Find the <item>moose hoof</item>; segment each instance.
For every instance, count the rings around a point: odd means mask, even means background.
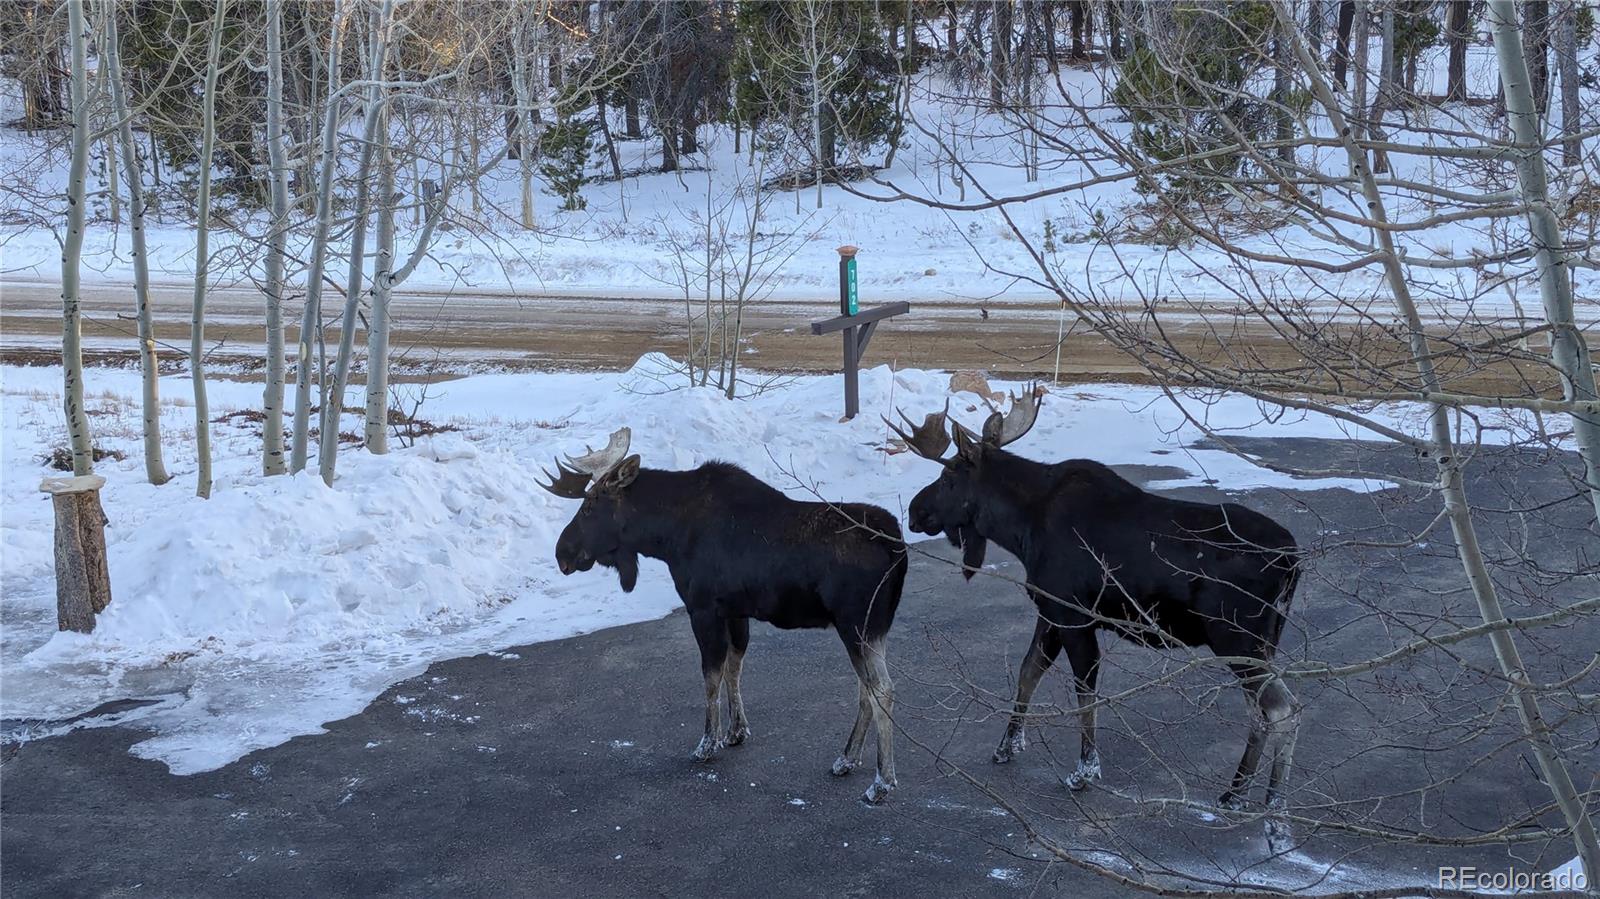
[[[1279,820],[1268,819],[1265,823],[1265,835],[1270,852],[1275,855],[1281,855],[1290,851],[1296,846],[1291,829],[1287,823]]]
[[[1080,760],[1076,770],[1066,777],[1063,782],[1073,792],[1084,790],[1090,782],[1101,778],[1101,766],[1097,756],[1089,759]]]
[[[1218,806],[1225,810],[1235,812],[1242,811],[1245,804],[1243,798],[1230,790],[1222,795],[1218,801]]]
[[[719,749],[723,748],[723,741],[713,739],[709,737],[703,737],[691,755],[694,760],[703,762],[712,760]]]
[[[861,797],[863,801],[872,805],[882,804],[894,788],[894,784],[885,781],[878,776]]]
[[[725,740],[725,745],[729,747],[737,746],[742,744],[751,736],[751,731],[747,724],[740,724],[733,728],[728,734]]]
[[[1027,742],[1024,733],[1020,732],[1004,737],[991,758],[994,764],[1005,764],[1011,761],[1015,755],[1026,750]]]
[[[831,774],[836,777],[842,777],[851,773],[857,767],[857,762],[851,760],[844,756],[840,756],[833,764],[830,770]]]

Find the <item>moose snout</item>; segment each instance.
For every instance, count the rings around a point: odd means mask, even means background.
[[[586,571],[592,568],[595,562],[594,558],[581,547],[579,541],[564,533],[557,543],[555,556],[558,568],[564,576],[579,571]]]
[[[908,511],[908,524],[912,531],[930,536],[938,535],[942,530],[936,516],[924,508],[913,502]]]
[[[590,570],[595,565],[595,560],[586,554],[579,552],[568,554],[558,552],[556,561],[559,569],[563,575],[569,575],[575,572]]]

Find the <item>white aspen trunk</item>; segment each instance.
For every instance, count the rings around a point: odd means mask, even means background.
[[[705,386],[709,381],[713,341],[713,283],[720,258],[720,248],[716,247],[713,232],[713,219],[711,189],[711,173],[708,166],[706,173],[705,253],[704,276],[705,280],[704,295],[704,303],[706,323],[706,338],[703,345],[703,359],[701,381],[701,386]],[[719,378],[722,373],[721,359],[719,361]]]
[[[824,168],[822,152],[822,112],[820,70],[821,64],[814,53],[811,83],[811,110],[813,129],[813,145],[816,188],[815,205],[817,209],[823,209],[823,186]],[[813,39],[816,34],[813,29]]]
[[[379,199],[376,230],[376,256],[374,266],[371,316],[367,339],[368,373],[365,394],[365,414],[364,443],[369,452],[382,455],[388,452],[387,431],[390,304],[393,282],[393,265],[395,241],[394,174],[392,154],[387,135],[387,114],[384,118],[384,140],[378,151],[378,187]]]
[[[209,264],[209,223],[212,159],[215,141],[215,102],[224,14],[228,5],[227,0],[218,0],[211,25],[202,106],[202,129],[199,159],[200,175],[197,204],[195,277],[192,305],[190,366],[193,386],[196,430],[197,476],[197,495],[204,499],[210,496],[212,484],[208,405],[203,362],[205,306]]]
[[[111,223],[121,225],[120,199],[117,165],[117,149],[118,129],[114,127],[99,127],[104,133],[104,153],[102,161],[102,174],[108,205],[108,215]],[[97,28],[97,33],[103,43],[108,44],[113,33],[116,10],[114,4],[103,4],[100,9],[100,21]],[[96,97],[103,97],[109,93],[109,66],[102,64],[97,68]],[[102,62],[108,59],[109,50],[103,46],[99,55]]]
[[[67,225],[62,254],[62,267],[64,412],[67,422],[75,477],[93,473],[93,453],[88,419],[83,403],[83,371],[81,347],[80,288],[80,264],[86,217],[86,182],[90,144],[87,95],[86,40],[84,32],[83,0],[68,0],[68,36],[71,74],[70,81],[72,136],[69,168]]]
[[[1517,169],[1521,194],[1526,206],[1545,317],[1551,328],[1551,361],[1561,373],[1566,399],[1592,403],[1597,399],[1595,379],[1586,342],[1575,322],[1571,267],[1563,246],[1562,225],[1550,203],[1545,164],[1541,150],[1542,131],[1531,87],[1531,80],[1516,21],[1515,5],[1507,0],[1496,0],[1489,5],[1489,23],[1493,33],[1507,113],[1517,145]],[[1588,411],[1571,415],[1574,434],[1585,468],[1585,477],[1598,519],[1600,515],[1600,417]],[[1600,876],[1600,872],[1591,862],[1591,877]]]
[[[535,149],[532,116],[534,108],[532,78],[527,40],[529,10],[524,8],[520,11],[513,40],[513,89],[517,107],[517,137],[519,145],[518,157],[521,203],[521,224],[524,229],[533,229],[535,225],[534,168]]]
[[[1493,630],[1489,639],[1520,716],[1528,746],[1535,756],[1543,778],[1574,837],[1580,858],[1592,878],[1600,866],[1600,843],[1542,712],[1510,629]],[[1439,472],[1439,486],[1465,575],[1485,624],[1498,625],[1506,620],[1494,582],[1489,575],[1475,529],[1450,428],[1447,407],[1435,403],[1428,418]],[[1439,391],[1428,339],[1424,331],[1390,230],[1376,227],[1373,231],[1382,254],[1386,277],[1397,308],[1407,324],[1414,363],[1426,392]],[[1315,95],[1328,114],[1331,131],[1335,135],[1350,135],[1335,97],[1301,40],[1296,39],[1296,48]],[[1353,171],[1361,181],[1369,217],[1380,224],[1388,222],[1384,200],[1359,146],[1347,136],[1342,140]],[[1496,45],[1518,40],[1510,0],[1491,0],[1491,18],[1496,18]],[[1288,16],[1282,8],[1275,9],[1281,21]],[[1507,64],[1505,48],[1500,47],[1503,68]],[[1525,76],[1521,81],[1531,111]],[[1509,54],[1521,61],[1520,47]]]
[[[818,0],[805,3],[807,31],[806,61],[809,69],[811,94],[810,99],[810,111],[812,123],[815,184],[816,188],[815,205],[817,209],[823,208],[823,185],[824,165],[822,151],[822,108],[823,52],[821,30],[822,26]]]
[[[119,38],[115,12],[108,13],[105,59],[113,113],[119,124],[120,138],[118,144],[127,181],[130,238],[137,327],[139,341],[142,394],[142,431],[146,476],[150,483],[160,485],[171,479],[164,464],[160,425],[159,374],[149,296],[149,279],[145,231],[142,173],[137,144],[133,138],[131,118],[127,103],[121,67]]]
[[[297,349],[295,407],[290,470],[296,474],[306,468],[308,449],[311,372],[313,364],[311,345],[312,336],[317,333],[320,319],[320,305],[329,234],[334,213],[332,206],[339,118],[337,89],[346,14],[345,0],[338,0],[333,15],[331,44],[329,50],[321,149],[321,161],[316,201],[315,230],[309,253],[306,295]]]
[[[268,0],[266,33],[267,51],[267,88],[266,122],[271,219],[265,268],[266,372],[263,399],[263,473],[268,476],[285,473],[286,468],[283,443],[283,408],[285,375],[283,305],[285,289],[285,259],[289,213],[288,165],[285,154],[282,49],[281,31],[284,0]]]
[[[356,188],[345,302],[339,341],[331,384],[324,397],[319,440],[319,469],[324,482],[331,486],[334,480],[337,459],[339,423],[352,360],[366,250],[366,229],[370,194],[369,179],[382,109],[386,102],[382,82],[389,39],[389,30],[394,0],[386,0],[372,13],[365,118],[356,177]]]
[[[318,76],[317,34],[312,26],[314,16],[301,16],[302,28],[302,45],[307,48],[307,62],[310,70],[307,82],[307,94],[303,111],[306,150],[310,149],[312,137],[316,130],[317,98],[321,87],[325,104],[337,85],[336,81],[323,86]],[[318,195],[318,153],[302,152],[300,156],[300,177],[295,202],[308,214],[316,215]],[[338,26],[343,4],[335,0],[333,32],[338,39],[342,39]],[[337,53],[336,45],[330,52]]]

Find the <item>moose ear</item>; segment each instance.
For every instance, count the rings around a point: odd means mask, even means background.
[[[952,431],[958,456],[971,463],[977,463],[981,448],[977,439],[963,426],[953,423]],[[989,430],[986,423],[985,431]]]
[[[626,458],[603,478],[602,487],[606,492],[614,494],[629,486],[639,474],[640,468],[640,455],[635,454]]]
[[[997,447],[1001,446],[1001,438],[1004,425],[1004,415],[996,410],[987,418],[982,427],[982,442],[988,446]]]

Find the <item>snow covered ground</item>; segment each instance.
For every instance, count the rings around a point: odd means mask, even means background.
[[[133,750],[183,773],[207,770],[356,712],[389,684],[420,672],[431,660],[494,650],[664,615],[678,605],[664,566],[648,561],[636,592],[624,596],[604,569],[562,578],[552,563],[554,540],[576,507],[538,487],[539,468],[626,423],[647,466],[679,469],[722,458],[737,462],[794,496],[873,501],[899,513],[935,472],[930,462],[882,451],[889,433],[877,414],[898,406],[916,415],[943,405],[950,381],[945,373],[874,368],[862,373],[862,416],[840,424],[840,378],[800,377],[748,399],[729,402],[712,389],[669,389],[665,359],[650,355],[628,372],[612,374],[483,374],[435,385],[419,415],[461,427],[380,458],[349,447],[331,489],[313,475],[265,478],[259,474],[259,426],[229,413],[259,407],[259,384],[211,381],[216,484],[211,500],[193,497],[192,394],[186,377],[162,379],[163,417],[172,482],[157,489],[142,479],[136,372],[101,368],[88,372],[88,406],[98,445],[128,454],[101,463],[114,601],[91,636],[55,633],[50,503],[36,488],[49,471],[38,457],[64,441],[58,368],[0,368],[3,409],[0,608],[3,717],[24,734],[119,699],[153,699],[151,704],[73,723],[76,727],[134,720],[152,735]],[[1293,480],[1219,451],[1193,448],[1197,433],[1154,388],[1098,386],[1052,392],[1035,430],[1016,448],[1037,459],[1076,457],[1173,468],[1170,484],[1214,482],[1229,490],[1255,487],[1376,489],[1382,482]],[[1292,411],[1268,423],[1255,401],[1230,396],[1201,411],[1212,428],[1258,436],[1346,436],[1349,425]],[[987,411],[974,395],[957,394],[952,413],[974,427]],[[1395,408],[1385,417],[1404,424],[1410,413]]]
[[[783,165],[775,161],[758,174],[725,126],[704,126],[701,152],[685,158],[686,172],[657,174],[659,140],[620,141],[621,166],[626,172],[650,172],[611,182],[604,152],[594,153],[584,212],[560,212],[538,175],[538,230],[523,230],[518,221],[518,168],[504,161],[480,181],[478,198],[457,194],[454,228],[443,233],[407,288],[524,296],[543,292],[668,297],[679,296],[672,246],[698,240],[709,195],[718,202]],[[837,246],[859,245],[863,299],[998,303],[1052,299],[1054,294],[1021,278],[1041,277],[1032,257],[997,210],[950,212],[908,202],[887,204],[829,185],[817,209],[815,190],[771,193],[761,231],[769,240],[800,234],[800,249],[769,282],[773,298],[826,299],[836,292]],[[1161,296],[1226,302],[1239,290],[1269,290],[1278,296],[1335,308],[1341,301],[1390,319],[1375,268],[1337,275],[1261,265],[1251,278],[1215,249],[1136,237],[1119,226],[1137,218],[1141,198],[1128,182],[1110,182],[1010,207],[1009,215],[1036,246],[1045,246],[1047,222],[1055,248],[1048,258],[1064,284],[1116,303]],[[913,128],[881,179],[917,196],[951,202],[980,199],[979,188],[998,196],[1026,194],[1100,175],[1080,160],[1043,158],[1037,182],[1026,180],[1015,128],[972,101],[951,99],[952,88],[931,71],[918,78],[913,107],[920,127],[942,134],[953,128],[964,136],[955,144],[974,181],[961,190],[953,183],[935,140]],[[0,272],[7,280],[57,280],[60,256],[51,204],[60,204],[66,166],[59,133],[27,134],[0,127],[0,169],[27,183],[29,190],[0,198]],[[1423,313],[1446,321],[1515,315],[1511,289],[1529,314],[1538,315],[1537,289],[1523,280],[1500,288],[1501,266],[1447,270],[1412,269]],[[261,281],[266,222],[259,210],[239,206],[212,232],[212,277],[219,286]],[[166,203],[148,227],[150,269],[158,283],[190,281],[194,268],[192,210],[167,173]],[[1395,235],[1410,258],[1466,258],[1526,239],[1521,223],[1493,238],[1468,220]],[[132,270],[128,230],[106,219],[107,200],[102,192],[90,198],[93,215],[83,251],[84,279],[127,284]],[[1250,250],[1328,260],[1357,256],[1298,225],[1285,222],[1271,229],[1232,235]],[[1127,135],[1131,125],[1103,98],[1112,69],[1065,69],[1062,84],[1113,135]],[[1409,112],[1414,127],[1453,127],[1452,115],[1493,134],[1482,108]],[[1489,46],[1474,46],[1470,69],[1473,95],[1488,96],[1497,88]],[[1593,271],[1577,268],[1580,319],[1600,321],[1600,286]],[[1433,171],[1425,158],[1396,156],[1396,177],[1453,181],[1466,173]],[[1442,83],[1444,49],[1435,47],[1423,58],[1421,79]],[[1395,199],[1389,215],[1397,220],[1426,218],[1440,211]],[[0,122],[16,118],[16,85],[0,80]],[[290,239],[290,257],[304,259],[310,224],[301,220]],[[1347,165],[1339,153],[1322,149],[1313,164],[1341,176]],[[1391,140],[1439,140],[1392,122]],[[418,224],[404,215],[398,247],[408,253]],[[413,177],[438,177],[435,171],[402,169],[402,190]],[[862,181],[855,190],[886,197],[888,189]],[[91,191],[101,189],[98,166],[91,166]],[[483,153],[492,153],[498,139],[486,133]],[[341,264],[330,267],[333,279],[345,277]],[[880,147],[863,161],[881,163]]]

